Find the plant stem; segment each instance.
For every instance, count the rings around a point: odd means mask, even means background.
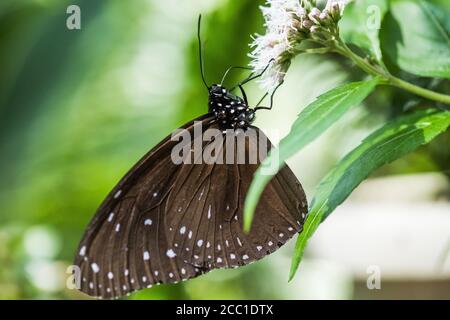
[[[425,98],[431,100],[449,105],[450,105],[450,96],[432,91],[413,84],[396,77],[392,75],[385,69],[379,66],[375,66],[371,64],[356,54],[341,40],[338,43],[335,48],[335,51],[349,58],[364,71],[373,76],[377,76],[382,78],[384,84],[388,84],[405,90],[414,94]]]

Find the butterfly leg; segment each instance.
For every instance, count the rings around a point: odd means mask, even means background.
[[[259,102],[258,101],[257,107],[254,108],[255,112],[257,110],[263,109],[267,110],[271,110],[273,106],[273,99],[274,95],[278,88],[282,85],[284,81],[281,81],[275,88],[270,96],[270,106],[268,107],[263,106],[259,107],[259,105],[268,94],[268,93],[265,94]]]

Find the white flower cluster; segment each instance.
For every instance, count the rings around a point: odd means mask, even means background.
[[[250,64],[255,74],[260,73],[267,68],[260,81],[261,86],[268,92],[272,92],[283,80],[291,60],[295,54],[295,45],[307,37],[312,32],[325,23],[334,22],[336,24],[340,17],[347,1],[345,0],[328,0],[323,12],[315,7],[315,1],[297,0],[267,0],[267,6],[261,8],[265,21],[266,33],[263,35],[257,35],[251,45],[253,49],[250,55],[252,59]]]

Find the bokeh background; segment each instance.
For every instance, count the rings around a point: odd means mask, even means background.
[[[227,66],[247,64],[251,34],[263,32],[262,17],[258,8],[264,1],[246,0],[188,1],[158,0],[109,1],[105,0],[66,1],[59,0],[1,0],[0,8],[0,299],[88,299],[84,294],[66,288],[66,268],[70,265],[84,229],[103,198],[121,177],[143,154],[176,128],[207,110],[207,94],[200,80],[196,38],[196,23],[199,12],[204,14],[202,35],[205,42],[205,64],[208,82],[218,82]],[[446,132],[429,145],[379,170],[356,190],[349,200],[324,223],[313,238],[295,281],[287,282],[293,241],[263,261],[235,270],[221,270],[180,284],[147,289],[132,295],[129,299],[307,299],[450,298],[450,133]],[[318,182],[338,160],[372,130],[411,106],[405,93],[381,87],[362,105],[288,163],[302,182],[310,200]],[[333,55],[305,56],[296,59],[275,99],[275,108],[270,112],[260,111],[256,122],[275,142],[287,133],[297,113],[319,94],[346,81],[361,79],[362,75],[344,60]],[[68,30],[66,9],[72,3],[81,7],[81,30]],[[374,268],[381,272],[381,290],[369,290],[365,282]],[[250,101],[257,101],[263,93],[256,85],[249,85]],[[229,79],[229,85],[246,75],[236,71]],[[440,90],[449,92],[447,83],[434,83]]]

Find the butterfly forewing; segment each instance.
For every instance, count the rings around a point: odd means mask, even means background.
[[[89,295],[108,298],[121,296],[133,291],[161,283],[173,283],[195,277],[216,268],[241,266],[259,259],[274,251],[301,229],[307,209],[306,198],[299,182],[286,165],[267,186],[256,209],[253,225],[249,234],[243,232],[242,225],[245,196],[260,160],[253,164],[237,164],[238,145],[234,144],[234,163],[196,163],[203,154],[193,154],[194,164],[174,164],[171,158],[171,151],[177,142],[168,137],[138,162],[113,190],[98,210],[81,242],[75,264],[80,266],[82,281],[81,290]],[[207,115],[195,120],[202,122],[202,130],[219,128],[213,116]],[[224,137],[217,150],[224,157],[231,150]],[[190,142],[192,150],[198,138],[204,149],[215,140],[204,141],[201,135]],[[245,145],[246,159],[255,150],[249,147],[258,142],[247,139]],[[184,126],[193,135],[194,121]],[[251,127],[257,132],[256,137],[266,137],[257,127]]]

